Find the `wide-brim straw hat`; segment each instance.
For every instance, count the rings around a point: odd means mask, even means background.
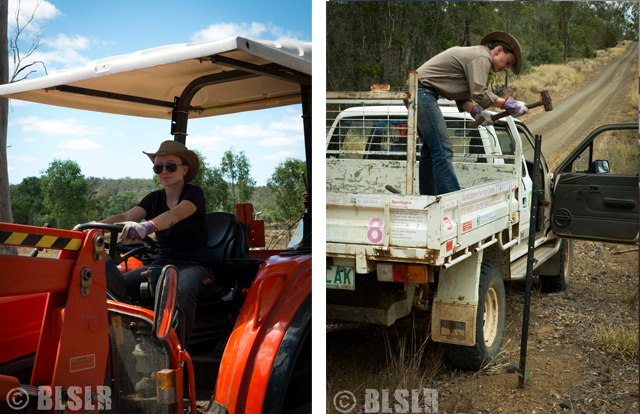
[[[143,151],[155,165],[155,156],[162,155],[167,155],[171,154],[176,155],[184,160],[189,167],[187,174],[184,177],[184,182],[187,183],[193,180],[199,171],[199,160],[197,155],[183,144],[177,141],[168,140],[161,143],[160,147],[156,153],[148,153]]]
[[[501,31],[495,31],[487,34],[483,37],[481,41],[481,45],[485,45],[494,41],[501,41],[507,44],[514,52],[516,60],[515,64],[511,68],[512,72],[517,75],[520,73],[522,65],[522,55],[521,48],[518,41],[513,36],[508,33]]]

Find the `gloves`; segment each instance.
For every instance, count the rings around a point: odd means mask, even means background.
[[[518,117],[528,113],[528,108],[526,107],[524,102],[518,101],[510,97],[508,97],[502,106],[502,109],[506,110],[509,114],[514,117]]]
[[[485,127],[490,125],[494,125],[496,123],[491,118],[491,113],[487,111],[476,105],[471,109],[471,114],[477,122],[481,122],[480,125]]]
[[[155,233],[156,229],[153,223],[149,221],[139,223],[132,221],[128,221],[123,223],[116,223],[119,224],[124,224],[123,231],[119,234],[118,239],[122,241],[122,244],[126,245],[135,243],[141,240],[148,235]]]

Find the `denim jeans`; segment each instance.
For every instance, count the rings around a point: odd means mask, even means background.
[[[420,82],[418,86],[417,107],[417,122],[418,134],[423,143],[419,160],[419,190],[421,195],[439,195],[459,190],[460,188],[452,163],[453,157],[452,142],[449,136],[443,115],[437,103],[438,95],[434,88],[424,87]],[[408,91],[408,85],[404,86],[404,92]]]
[[[201,266],[193,265],[195,266],[182,266],[178,267],[179,278],[178,291],[176,299],[176,304],[181,308],[184,315],[185,327],[185,343],[181,345],[187,350],[195,319],[197,297],[207,288],[203,285],[203,281],[209,277],[208,269]],[[127,284],[127,294],[132,300],[136,301],[140,299],[140,285],[144,282],[151,282],[155,284],[161,273],[163,266],[152,266],[154,265],[130,271],[124,274]],[[152,269],[147,278],[141,277],[142,272]]]

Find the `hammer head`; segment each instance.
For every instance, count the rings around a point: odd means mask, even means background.
[[[545,90],[541,91],[541,98],[542,104],[544,107],[545,111],[551,111],[553,108],[549,92],[548,90]]]

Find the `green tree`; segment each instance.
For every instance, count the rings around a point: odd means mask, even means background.
[[[198,173],[191,183],[202,188],[206,199],[206,208],[208,212],[219,211],[235,212],[235,206],[230,198],[229,187],[224,178],[220,168],[214,167],[210,167],[206,162],[206,158],[197,150],[193,150],[198,156],[200,163],[200,168]]]
[[[41,178],[33,176],[25,178],[19,185],[13,187],[11,195],[12,199],[11,203],[14,221],[17,223],[22,224],[38,226],[44,224],[42,217],[45,212],[41,187]]]
[[[273,217],[277,221],[285,224],[290,227],[302,218],[305,211],[303,200],[303,195],[305,188],[302,173],[306,172],[306,163],[300,160],[289,158],[280,163],[267,183],[267,186],[273,194],[275,206],[276,206]]]
[[[49,213],[46,219],[53,227],[69,229],[76,224],[86,221],[86,205],[89,191],[87,182],[79,166],[75,161],[69,160],[64,161],[60,160],[54,160],[49,166],[47,170],[42,171],[41,184],[42,193],[44,196],[44,204]]]
[[[239,154],[235,154],[233,146],[230,150],[225,151],[220,164],[220,171],[222,175],[228,181],[231,191],[231,199],[234,205],[238,203],[244,203],[249,202],[254,191],[256,182],[251,176],[250,171],[251,165],[243,150]]]
[[[108,201],[105,208],[100,216],[100,220],[103,220],[114,215],[120,214],[125,212],[137,205],[139,201],[137,197],[133,192],[129,191],[118,193],[108,198]]]

